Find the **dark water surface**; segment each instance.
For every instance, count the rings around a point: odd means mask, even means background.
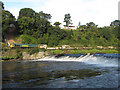
[[[3,84],[3,88],[28,88],[26,87],[33,88],[118,88],[119,84],[118,79],[118,72],[120,71],[118,68],[118,59],[119,55],[117,54],[107,54],[101,55],[103,54],[88,55],[90,56],[78,54],[77,55],[73,54],[75,55],[64,55],[60,57],[47,57],[43,59],[36,60],[22,61],[6,61],[2,63],[2,74],[3,78],[2,82]]]

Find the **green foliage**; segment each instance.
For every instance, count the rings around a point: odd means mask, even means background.
[[[51,19],[52,16],[49,14],[45,13],[44,14],[42,10],[41,12],[39,12],[41,18],[44,19],[48,20]]]
[[[18,54],[16,55],[6,55],[2,57],[2,60],[6,60],[15,59],[20,59],[22,56],[22,54]]]
[[[55,22],[54,25],[56,26],[58,26],[62,23],[58,22]]]
[[[47,50],[44,48],[39,48],[39,53],[41,51],[45,52]]]
[[[120,26],[120,20],[116,20],[112,22],[111,22],[110,26],[114,26],[115,27]]]
[[[27,44],[37,44],[38,42],[39,41],[35,38],[29,35],[22,35],[18,37],[18,39],[21,38],[22,39],[22,43]]]
[[[64,21],[66,24],[66,26],[70,26],[68,25],[73,23],[71,23],[71,20],[72,22],[71,17],[69,13],[67,14],[65,14]]]
[[[31,55],[35,53],[38,53],[39,51],[39,49],[37,48],[31,48],[30,50],[29,48],[27,52]]]
[[[96,49],[92,49],[90,50],[73,50],[69,53],[72,54],[81,54],[94,53],[118,53],[118,51],[116,50],[100,50]]]
[[[120,27],[113,28],[111,27],[105,28],[107,27],[101,28],[94,27],[87,29],[88,28],[82,30],[78,30],[80,29],[71,32],[71,34],[67,34],[67,37],[70,36],[69,38],[64,38],[64,40],[62,40],[61,39],[60,44],[69,44],[71,46],[83,46],[81,45],[86,46],[111,46],[118,47],[118,42],[120,37],[119,36],[120,32],[119,34]]]
[[[90,29],[98,26],[94,24],[96,23],[92,22],[88,22],[90,23],[87,23],[87,28]]]
[[[37,13],[36,12],[36,16],[34,28],[34,32],[31,33],[33,33],[32,36],[36,38],[39,38],[44,37],[42,36],[48,32],[48,28],[51,27],[50,23],[47,19],[46,21],[46,18],[41,17],[41,14]]]
[[[34,30],[33,28],[35,19],[34,18],[26,17],[21,17],[21,18],[17,20],[19,27],[21,33],[24,34],[32,35]]]
[[[50,50],[50,52],[49,50],[50,54],[63,54],[65,52],[62,50]]]
[[[37,53],[41,51],[43,52],[44,51],[45,53],[45,49],[43,48],[29,48],[31,49],[27,49],[27,52],[31,55]]]
[[[4,43],[0,42],[2,43],[0,43],[2,47],[2,51],[6,51],[10,49],[10,47],[8,47],[8,45]]]
[[[35,11],[30,8],[24,8],[19,11],[19,15],[18,19],[22,18],[23,17],[35,18]]]
[[[6,10],[2,10],[2,35],[3,39],[6,37],[9,32],[10,28],[10,24],[15,24],[15,18],[10,12]]]

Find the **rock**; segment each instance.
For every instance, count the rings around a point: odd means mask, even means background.
[[[27,60],[40,59],[44,57],[45,57],[45,52],[41,52],[37,53],[31,55],[26,52],[23,52],[22,54],[23,58],[21,59],[26,60]]]
[[[112,46],[108,46],[109,49],[114,49],[114,47]]]
[[[62,45],[62,49],[67,49],[71,47],[68,45]]]
[[[50,54],[47,50],[45,53],[45,56],[49,56]]]
[[[102,49],[104,47],[102,46],[98,46],[96,47]]]

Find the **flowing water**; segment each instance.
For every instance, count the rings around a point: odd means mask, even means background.
[[[120,86],[119,83],[119,73],[120,69],[118,68],[119,66],[119,61],[120,55],[118,54],[95,54],[91,55],[73,54],[64,54],[66,55],[58,56],[49,56],[42,59],[37,60],[17,61],[6,61],[2,63],[2,74],[3,78],[2,82],[3,84],[3,88],[47,88],[117,88]]]

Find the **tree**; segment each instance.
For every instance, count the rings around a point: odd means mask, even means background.
[[[41,18],[48,20],[47,21],[51,19],[52,16],[49,14],[45,13],[44,14],[42,10],[40,13],[39,11],[40,17]]]
[[[21,17],[21,18],[17,20],[20,31],[20,33],[24,34],[31,35],[35,32],[33,32],[34,28],[34,24],[35,20],[34,18],[26,17]]]
[[[111,22],[110,26],[114,26],[115,27],[120,26],[120,20],[116,20],[112,22]]]
[[[73,23],[70,22],[72,22],[70,14],[68,13],[69,14],[65,14],[64,21],[66,24],[66,26],[70,26],[68,25]]]
[[[86,25],[82,25],[78,28],[81,30],[86,30]]]
[[[58,22],[55,22],[54,25],[56,26],[58,26],[62,23]]]
[[[93,27],[97,25],[94,24],[96,23],[90,22],[86,24],[88,28],[89,27]]]
[[[47,33],[49,27],[51,27],[50,22],[44,18],[41,18],[41,17],[40,13],[36,13],[35,22],[35,30],[36,30],[33,34],[33,36],[37,38],[42,37],[43,37],[43,35]]]
[[[51,15],[46,13],[43,13],[42,11],[38,13],[33,10],[30,8],[24,8],[20,10],[19,13],[19,17],[17,21],[18,21],[18,25],[21,33],[24,34],[31,35],[36,38],[44,37],[43,36],[46,32],[47,34],[47,29],[50,25],[50,22],[48,21],[51,17]]]
[[[35,11],[30,8],[24,8],[19,11],[19,15],[18,19],[23,18],[21,17],[26,17],[35,18],[36,13],[35,12]]]
[[[2,32],[3,40],[5,36],[9,33],[10,27],[11,24],[15,24],[15,20],[16,20],[14,16],[8,11],[6,10],[2,10]]]
[[[98,25],[97,26],[94,22],[90,22],[85,25],[87,25],[87,29],[88,27],[89,29],[97,27]]]

